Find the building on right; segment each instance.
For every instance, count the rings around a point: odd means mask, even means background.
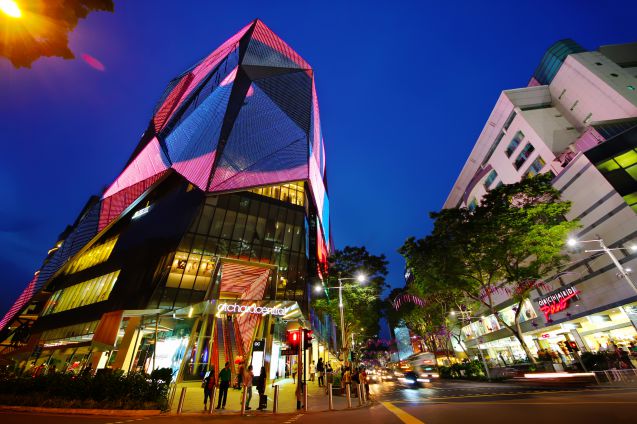
[[[444,204],[444,208],[475,207],[489,190],[503,184],[511,184],[536,174],[549,172],[554,175],[553,184],[573,206],[566,219],[580,219],[582,227],[572,237],[583,242],[569,251],[573,262],[556,276],[547,276],[550,288],[536,293],[524,308],[522,322],[525,340],[535,355],[541,348],[559,353],[561,364],[575,360],[564,348],[567,342],[575,342],[581,351],[596,351],[606,349],[614,342],[623,347],[637,340],[637,291],[631,279],[631,269],[637,269],[637,253],[630,250],[637,237],[637,43],[603,46],[594,51],[587,51],[572,40],[560,40],[548,49],[526,87],[503,91]],[[474,353],[479,348],[494,364],[507,365],[526,356],[518,341],[499,325],[496,317],[488,315],[462,328],[465,346]],[[513,301],[502,295],[499,309],[504,316],[511,310]],[[599,246],[605,246],[611,250],[604,251]],[[602,250],[591,253],[584,250]]]

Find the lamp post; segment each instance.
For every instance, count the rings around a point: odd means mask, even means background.
[[[355,277],[342,277],[339,275],[337,279],[339,284],[334,287],[325,286],[325,288],[322,284],[318,284],[314,287],[316,292],[320,292],[321,290],[338,289],[339,297],[339,310],[340,318],[341,336],[341,340],[343,352],[343,361],[345,361],[347,351],[345,348],[346,341],[345,337],[344,322],[344,314],[343,310],[344,306],[343,302],[342,291],[344,287],[343,281],[353,280],[357,282],[363,284],[366,280],[366,275],[360,274]]]
[[[632,245],[628,248],[608,248],[601,238],[589,240],[579,240],[572,238],[568,238],[567,245],[574,248],[579,243],[583,243],[598,242],[600,249],[595,249],[585,250],[584,253],[604,252],[610,257],[613,263],[619,271],[620,275],[627,281],[633,290],[637,293],[637,288],[634,283],[630,278],[628,274],[630,270],[623,267],[613,253],[613,251],[624,251],[637,252],[637,245]]]

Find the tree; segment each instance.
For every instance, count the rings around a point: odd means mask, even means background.
[[[501,186],[485,195],[481,204],[473,209],[464,208],[448,209],[430,215],[434,220],[434,227],[430,235],[422,239],[409,238],[400,250],[414,274],[416,284],[429,291],[443,290],[456,290],[484,307],[495,316],[501,326],[508,329],[518,340],[530,361],[536,362],[522,336],[520,317],[524,303],[535,289],[541,288],[545,285],[542,278],[561,264],[567,258],[562,252],[563,243],[569,232],[580,225],[577,221],[567,221],[564,217],[570,209],[570,202],[560,201],[560,193],[552,187],[550,173],[525,179],[515,184]],[[499,303],[497,294],[507,295],[515,301],[513,321],[504,319],[497,309]]]
[[[343,349],[348,350],[351,344],[352,334],[356,333],[361,338],[365,339],[378,334],[379,330],[379,320],[381,316],[381,302],[379,298],[381,292],[388,286],[385,280],[388,262],[383,254],[377,256],[369,253],[365,247],[358,247],[346,246],[343,250],[337,250],[329,260],[329,269],[326,274],[326,286],[335,288],[338,284],[338,277],[349,278],[362,274],[367,278],[363,284],[350,280],[343,280],[344,320],[345,324],[344,329],[345,337]],[[326,297],[313,299],[312,306],[317,312],[328,314],[340,328],[340,314],[337,290],[327,290]]]
[[[69,33],[74,30],[80,19],[85,19],[92,11],[101,11],[114,12],[114,0],[37,0],[28,2],[20,2],[21,17],[16,18],[0,13],[0,55],[9,59],[15,68],[25,67],[30,68],[33,62],[41,57],[61,57],[65,59],[73,59],[74,55],[68,46]]]

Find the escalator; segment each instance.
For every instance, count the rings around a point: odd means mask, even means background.
[[[225,364],[226,359],[225,346],[223,324],[224,318],[216,318],[216,331],[215,338],[217,369],[216,367],[217,374]]]

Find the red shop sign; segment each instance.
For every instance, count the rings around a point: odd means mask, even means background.
[[[546,296],[538,301],[540,311],[544,313],[546,321],[549,321],[552,314],[565,310],[569,307],[569,300],[577,296],[580,292],[572,287],[567,287],[553,294]]]

